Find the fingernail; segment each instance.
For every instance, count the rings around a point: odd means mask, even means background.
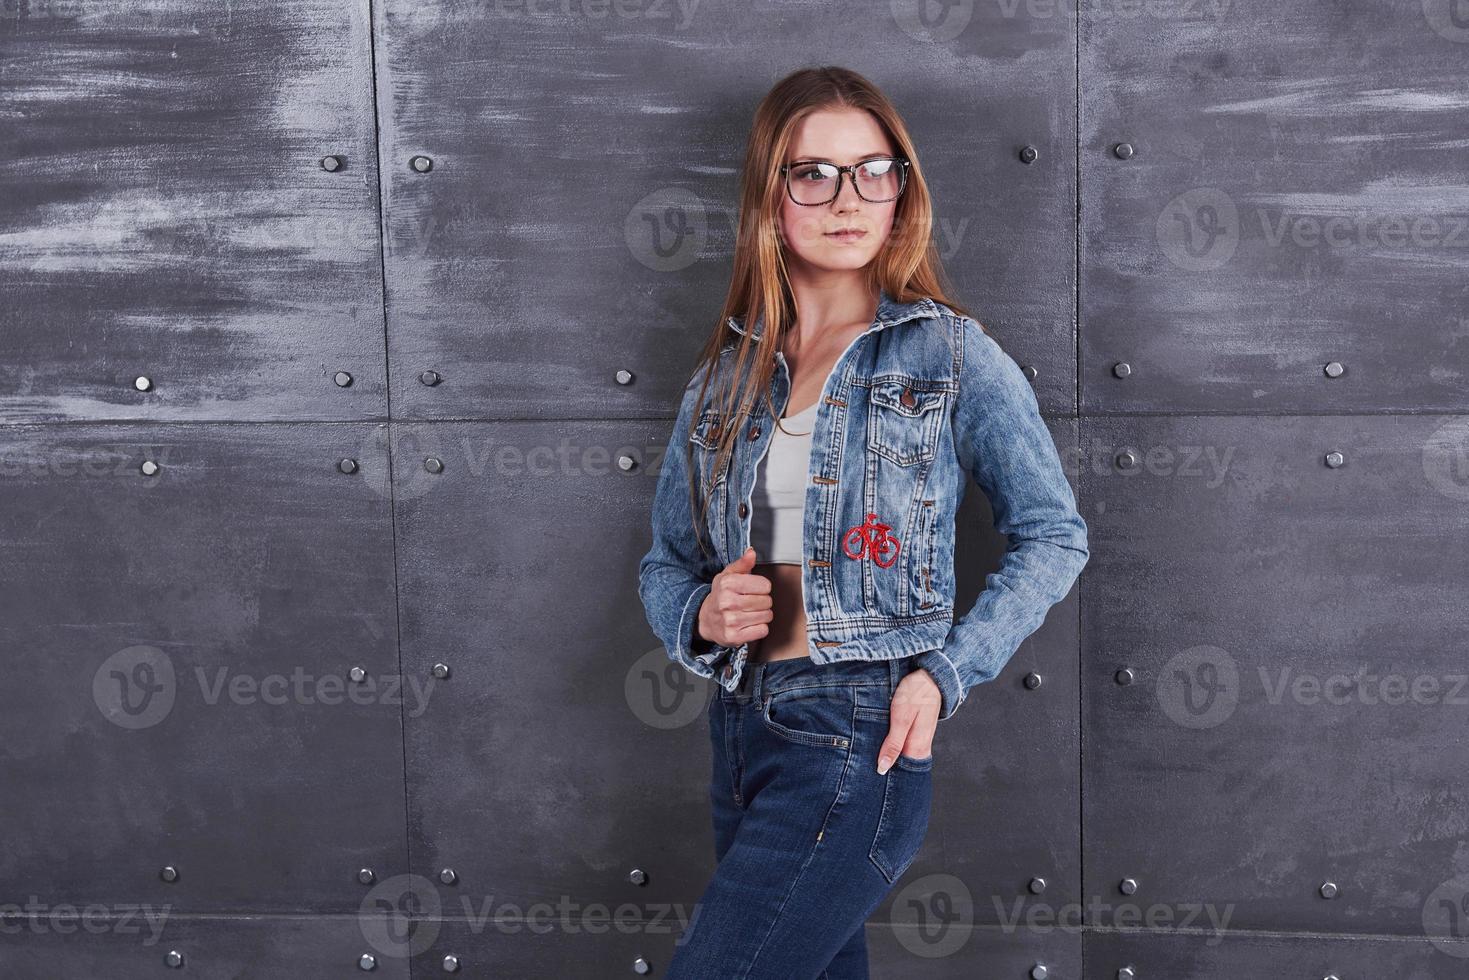
[[[883,756],[879,758],[878,767],[878,774],[885,774],[891,767],[894,761],[893,757],[887,756]]]

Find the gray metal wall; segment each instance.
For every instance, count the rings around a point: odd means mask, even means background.
[[[913,125],[940,209],[935,237],[964,298],[1033,376],[1092,533],[1093,558],[1079,585],[997,680],[940,730],[934,820],[923,852],[869,927],[877,975],[889,977],[1449,978],[1469,970],[1469,835],[1463,635],[1469,530],[1469,178],[1464,161],[1469,12],[1462,0],[1107,2],[1075,11],[1055,2],[603,2],[5,0],[0,28],[0,657],[0,973],[7,977],[155,977],[179,954],[183,974],[214,977],[436,976],[553,977],[660,975],[712,865],[703,710],[713,689],[672,667],[644,624],[634,579],[669,414],[722,297],[733,242],[736,169],[753,105],[775,79],[801,64],[846,63],[882,84]],[[971,602],[1003,547],[978,492],[964,503],[962,604]]]

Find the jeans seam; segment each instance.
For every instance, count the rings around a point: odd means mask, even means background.
[[[801,882],[815,858],[834,810],[841,800],[847,784],[849,771],[852,765],[853,749],[856,740],[851,738],[848,742],[846,755],[839,779],[836,793],[824,817],[816,839],[809,848],[807,857],[800,869],[793,878],[767,931],[751,957],[740,980],[746,980],[766,946],[794,892]],[[855,702],[853,723],[855,729]]]

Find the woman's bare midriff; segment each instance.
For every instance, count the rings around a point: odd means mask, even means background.
[[[773,619],[768,625],[769,635],[751,642],[749,652],[750,662],[772,661],[809,656],[802,588],[802,566],[794,564],[757,562],[752,571],[769,579],[771,583],[772,609]]]

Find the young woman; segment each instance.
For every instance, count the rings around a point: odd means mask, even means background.
[[[801,70],[778,82],[757,109],[742,172],[742,202],[732,281],[720,319],[685,390],[655,491],[652,547],[640,564],[640,594],[650,623],[676,663],[720,685],[707,715],[714,764],[710,789],[718,868],[679,941],[669,978],[866,978],[865,921],[915,857],[928,827],[936,723],[951,716],[974,685],[991,679],[1072,585],[1087,559],[1086,529],[1028,382],[1017,365],[941,288],[943,272],[931,243],[931,201],[912,141],[895,108],[868,80],[846,69]],[[1009,549],[972,609],[954,621],[954,516],[969,476],[985,491]]]

